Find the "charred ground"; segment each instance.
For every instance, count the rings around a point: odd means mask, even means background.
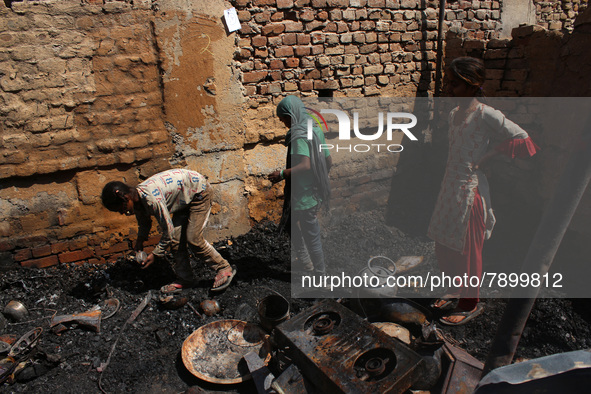
[[[180,354],[183,341],[197,328],[211,321],[231,318],[257,322],[256,302],[266,295],[276,291],[290,300],[292,316],[312,305],[314,299],[290,299],[290,243],[287,238],[277,236],[275,224],[265,223],[255,227],[248,234],[215,244],[222,254],[239,268],[234,283],[225,292],[216,295],[208,293],[212,275],[206,267],[196,262],[195,270],[201,281],[198,286],[182,293],[197,310],[202,300],[214,298],[222,305],[219,315],[198,317],[187,305],[175,310],[165,309],[153,299],[139,316],[120,333],[129,317],[150,291],[157,297],[159,287],[173,279],[172,272],[164,262],[142,271],[133,261],[122,259],[114,264],[95,266],[62,265],[51,269],[17,269],[5,272],[0,280],[0,303],[3,307],[11,300],[20,300],[30,309],[30,317],[24,322],[8,324],[1,334],[17,337],[35,327],[43,327],[37,360],[42,376],[30,375],[13,384],[0,386],[2,392],[100,392],[98,380],[106,392],[176,393],[187,390],[255,392],[250,382],[229,386],[208,384],[192,376],[184,367]],[[344,262],[363,266],[368,258],[368,250],[395,258],[406,255],[425,255],[423,269],[435,269],[431,242],[424,237],[408,235],[394,227],[386,225],[380,215],[363,214],[327,225],[324,240],[327,249],[334,251],[327,257],[330,271]],[[591,319],[587,300],[539,299],[536,303],[517,351],[516,359],[525,359],[591,347]],[[484,361],[507,301],[500,299],[487,299],[484,315],[464,326],[442,329],[458,341],[470,354]],[[52,314],[70,314],[86,311],[106,298],[118,298],[122,307],[113,317],[101,321],[100,332],[73,326],[59,336],[48,327]],[[107,367],[100,373],[100,368],[107,360],[115,342],[119,338]],[[361,232],[365,235],[362,248],[354,241]]]

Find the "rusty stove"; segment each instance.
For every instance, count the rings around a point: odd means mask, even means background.
[[[275,335],[277,342],[286,347],[286,351],[300,369],[303,375],[315,384],[322,392],[340,392],[345,393],[360,392],[398,393],[407,390],[416,379],[414,371],[422,360],[420,356],[400,341],[389,336],[345,307],[331,300],[324,300],[276,327]]]

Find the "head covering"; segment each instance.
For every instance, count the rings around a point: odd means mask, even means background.
[[[306,110],[302,101],[296,96],[291,95],[286,97],[278,104],[276,112],[278,117],[282,117],[289,116],[291,119],[291,124],[290,129],[286,136],[285,143],[286,147],[290,145],[292,141],[298,138],[307,138],[307,120],[310,118]]]
[[[328,176],[328,172],[325,155],[320,149],[319,133],[323,132],[315,124],[313,127],[312,140],[307,139],[308,119],[311,119],[301,99],[295,96],[291,95],[281,100],[277,107],[276,112],[279,117],[289,116],[291,119],[291,125],[285,139],[285,145],[289,147],[291,143],[298,139],[305,139],[309,146],[311,170],[313,172],[315,181],[314,192],[325,208],[327,207],[330,199],[330,186]],[[280,223],[287,224],[288,222],[287,214],[289,214],[290,204],[289,198],[286,198],[284,202],[283,216]],[[291,195],[290,182],[286,182],[284,195],[288,197]],[[291,160],[288,148],[286,163],[287,168],[291,168]]]

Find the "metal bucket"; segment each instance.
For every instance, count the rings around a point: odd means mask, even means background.
[[[290,308],[290,303],[282,296],[277,294],[274,294],[263,297],[258,303],[258,313],[260,322],[262,327],[270,331],[277,325],[289,318]]]

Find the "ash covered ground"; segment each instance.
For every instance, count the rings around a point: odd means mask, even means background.
[[[314,304],[314,299],[291,299],[290,294],[290,251],[288,238],[277,236],[275,224],[269,223],[257,225],[248,234],[215,244],[221,253],[238,268],[238,273],[231,286],[222,294],[212,294],[208,292],[213,274],[200,263],[195,262],[195,271],[201,280],[198,287],[186,290],[182,293],[197,310],[202,300],[214,298],[221,304],[221,312],[213,317],[198,317],[188,305],[174,310],[165,309],[153,299],[134,322],[125,326],[127,320],[149,292],[158,297],[158,288],[174,279],[168,265],[162,262],[142,271],[133,261],[122,259],[114,264],[95,266],[62,265],[49,269],[16,269],[4,273],[0,281],[0,305],[4,306],[11,300],[20,300],[31,310],[28,321],[8,324],[1,334],[17,337],[36,327],[44,328],[38,347],[37,363],[46,369],[40,368],[41,376],[30,375],[11,385],[4,384],[0,388],[2,392],[36,392],[89,393],[100,392],[98,381],[106,392],[176,393],[190,390],[194,392],[256,392],[252,382],[230,385],[217,385],[204,382],[190,374],[182,364],[181,349],[184,340],[200,326],[219,319],[237,319],[256,322],[258,318],[256,307],[262,297],[277,292],[290,299],[292,316]],[[410,235],[385,223],[382,215],[374,213],[359,213],[335,223],[327,223],[323,240],[330,253],[327,258],[330,273],[344,264],[363,267],[370,255],[382,254],[394,259],[407,255],[423,255],[425,259],[418,270],[434,269],[433,244],[426,237]],[[526,359],[591,347],[590,310],[588,300],[539,299],[536,303],[517,351],[516,359]],[[487,299],[485,312],[481,317],[461,327],[441,327],[456,340],[471,354],[484,362],[506,302],[502,299]],[[118,298],[122,308],[112,317],[101,321],[99,333],[76,325],[57,336],[49,327],[50,316],[83,312],[107,298]],[[104,368],[114,344],[118,339],[108,365]],[[359,234],[363,234],[363,245],[359,244]]]

